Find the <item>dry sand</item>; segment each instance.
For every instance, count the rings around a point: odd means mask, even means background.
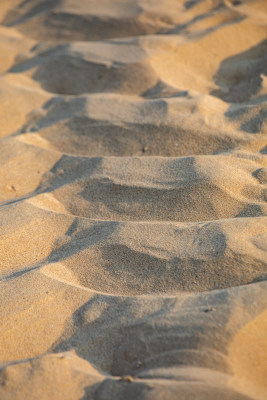
[[[263,400],[267,398],[267,301],[266,262],[267,240],[266,224],[267,142],[267,1],[261,0],[1,0],[0,7],[0,164],[1,291],[0,400]]]

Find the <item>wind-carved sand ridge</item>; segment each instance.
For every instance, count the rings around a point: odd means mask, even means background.
[[[267,170],[266,153],[267,95],[266,58],[267,8],[265,0],[97,0],[2,0],[0,7],[0,113],[1,119],[0,220],[1,242],[0,280],[1,289],[0,400],[33,399],[95,400],[120,399],[186,399],[264,400],[267,395],[266,379],[267,369],[266,332]]]

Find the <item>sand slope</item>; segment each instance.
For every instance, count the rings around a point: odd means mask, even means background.
[[[1,325],[0,342],[0,398],[4,400],[87,400],[129,399],[134,400],[196,400],[264,400],[267,395],[266,305],[267,211],[267,140],[267,72],[266,63],[267,3],[263,0],[53,0],[2,0],[0,6],[0,164],[0,225],[1,243],[0,276]]]

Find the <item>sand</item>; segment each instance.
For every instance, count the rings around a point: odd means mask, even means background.
[[[267,251],[267,158],[267,1],[261,0],[0,0],[0,229],[1,233],[0,264],[0,399],[8,400],[265,400],[267,396],[267,313],[266,255]]]

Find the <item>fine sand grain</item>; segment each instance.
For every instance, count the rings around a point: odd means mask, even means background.
[[[0,400],[265,400],[267,396],[267,282],[267,203],[267,2],[262,0],[0,0],[0,232],[1,236],[0,263]]]

